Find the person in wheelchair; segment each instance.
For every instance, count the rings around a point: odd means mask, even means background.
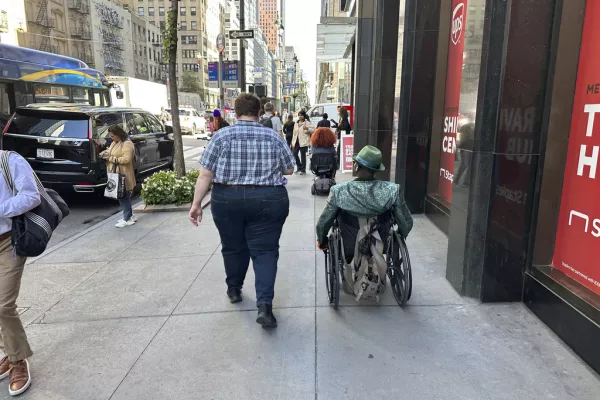
[[[339,225],[344,247],[344,255],[348,264],[354,257],[356,239],[360,229],[359,218],[378,218],[377,229],[383,243],[386,243],[392,219],[397,225],[397,231],[405,239],[413,227],[413,220],[400,189],[400,186],[388,181],[377,180],[374,175],[380,171],[384,171],[385,167],[382,163],[382,155],[380,150],[373,146],[367,145],[357,154],[353,155],[354,165],[357,176],[355,180],[338,184],[332,187],[325,208],[319,218],[316,228],[318,247],[323,250],[328,249],[327,236],[336,219]]]

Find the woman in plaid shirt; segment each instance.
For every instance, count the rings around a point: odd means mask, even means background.
[[[192,223],[197,226],[202,219],[201,202],[212,183],[211,211],[220,236],[226,273],[227,293],[232,304],[242,301],[241,291],[249,264],[252,257],[256,280],[255,284],[258,312],[257,322],[264,327],[277,327],[277,322],[272,312],[272,305],[279,253],[279,241],[282,229],[289,212],[289,199],[285,186],[287,179],[283,176],[293,174],[295,161],[286,141],[276,131],[259,124],[260,100],[252,94],[244,93],[237,98],[234,108],[238,120],[236,124],[222,129],[209,144],[200,159],[201,172],[196,185],[194,200],[189,216]]]

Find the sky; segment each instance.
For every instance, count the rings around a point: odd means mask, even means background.
[[[306,80],[310,82],[310,86],[307,91],[312,103],[310,104],[314,104],[316,77],[316,55],[317,25],[320,20],[321,4],[321,0],[285,0],[285,36],[286,46],[293,46],[300,62],[300,66],[304,71]]]

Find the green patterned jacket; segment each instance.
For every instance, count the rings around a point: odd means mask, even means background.
[[[374,217],[391,209],[398,227],[398,231],[402,237],[406,238],[413,226],[412,216],[400,191],[400,186],[391,182],[376,180],[364,180],[356,179],[356,180],[339,184],[332,187],[326,206],[318,220],[316,230],[318,241],[322,244],[326,243],[328,233],[339,211],[343,210],[357,217]]]

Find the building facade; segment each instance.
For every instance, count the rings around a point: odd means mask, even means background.
[[[27,32],[27,27],[25,11],[25,4],[24,0],[15,0],[13,1],[7,1],[0,3],[0,43],[14,45],[18,46],[23,39],[23,35]]]
[[[123,76],[135,76],[134,63],[131,15],[129,11],[123,8],[121,4],[108,0],[92,0],[91,7],[91,13],[92,46],[96,69],[103,71],[106,75]]]
[[[280,12],[279,7],[280,5],[279,0],[258,0],[258,11],[259,15],[258,17],[259,25],[266,38],[269,51],[276,53],[279,46],[279,30]]]
[[[23,36],[23,41],[18,44],[22,46],[43,51],[74,57],[86,62],[93,67],[97,67],[92,46],[92,35],[91,6],[89,0],[25,0],[25,12],[27,23],[27,31]]]

